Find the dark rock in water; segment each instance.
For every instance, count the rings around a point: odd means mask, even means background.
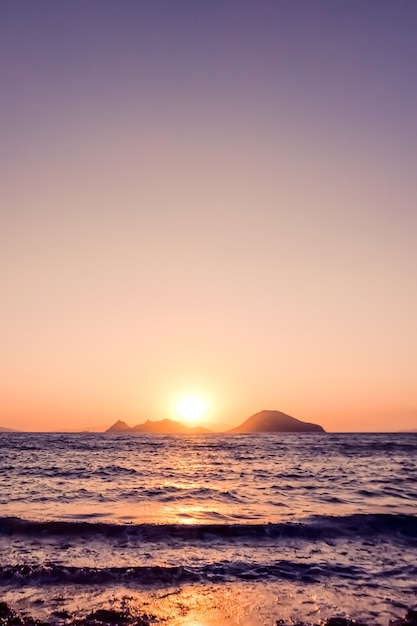
[[[326,621],[325,626],[366,626],[366,625],[356,621],[347,619],[342,617],[331,617]]]
[[[335,616],[330,618],[325,621],[324,626],[368,626],[366,623],[342,617]],[[404,618],[400,618],[395,620],[390,620],[388,626],[417,626],[417,610],[409,610]],[[276,620],[276,626],[289,626],[284,620]],[[308,626],[308,625],[303,622],[299,622],[290,626]]]
[[[129,613],[121,611],[104,609],[99,609],[89,614],[84,620],[77,620],[77,626],[105,626],[109,625],[124,626],[150,626],[150,622],[148,616],[144,615],[140,617],[135,617]]]
[[[98,609],[92,613],[87,616],[86,620],[94,620],[98,622],[109,624],[125,624],[132,620],[131,619],[130,616],[126,613],[119,611],[114,610]]]
[[[22,620],[15,611],[8,606],[6,602],[0,602],[0,626],[17,626],[22,624]]]
[[[390,622],[389,626],[417,626],[417,610],[413,609],[409,609],[406,614],[405,618],[401,618],[396,620],[390,620]]]
[[[70,618],[71,614],[69,611],[65,610],[55,610],[57,611],[53,611],[52,616],[56,617],[60,619],[64,619],[66,620]]]
[[[322,426],[312,423],[304,422],[279,411],[269,410],[264,410],[251,416],[239,426],[227,432],[230,433],[256,433],[291,432],[295,433],[300,432],[325,432]]]
[[[414,625],[415,623],[417,626],[417,610],[411,609],[407,612],[406,616],[406,620]]]
[[[105,609],[99,609],[80,619],[69,620],[71,615],[67,610],[54,611],[51,616],[60,619],[65,619],[65,623],[69,626],[150,626],[154,621],[154,617],[145,614],[141,616],[135,616],[125,612]],[[36,620],[29,616],[20,616],[10,607],[4,602],[0,602],[0,626],[55,626],[56,622],[45,622]]]
[[[351,624],[350,620],[345,619],[347,618],[339,617],[332,617],[326,621],[326,626],[348,626]]]

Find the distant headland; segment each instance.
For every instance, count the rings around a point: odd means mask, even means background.
[[[302,421],[279,411],[273,410],[263,410],[251,416],[239,426],[228,431],[232,434],[257,433],[292,432],[325,432],[324,428],[319,425]]]
[[[322,426],[316,424],[305,422],[278,411],[272,410],[264,410],[253,415],[246,420],[239,426],[225,432],[229,434],[262,433],[296,433],[309,432],[324,433],[325,431]],[[185,426],[179,422],[168,419],[157,421],[146,420],[146,422],[130,427],[123,421],[119,420],[104,432],[109,433],[133,433],[168,434],[201,434],[214,432],[200,426],[192,427]]]
[[[130,427],[123,421],[119,420],[104,432],[109,433],[140,433],[163,434],[202,434],[211,432],[210,430],[200,426],[190,427],[184,425],[176,421],[168,419],[164,419],[159,421],[154,421],[148,420],[142,424]]]

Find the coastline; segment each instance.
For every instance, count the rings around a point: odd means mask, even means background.
[[[330,617],[323,621],[315,622],[295,620],[286,620],[279,617],[278,612],[276,617],[271,616],[271,621],[258,617],[248,617],[237,616],[236,620],[230,615],[225,614],[221,617],[218,611],[211,616],[207,608],[200,610],[200,615],[188,615],[183,606],[181,616],[176,615],[174,610],[170,617],[160,616],[152,612],[152,603],[142,609],[129,607],[128,598],[124,598],[118,607],[109,603],[108,607],[92,608],[83,615],[80,611],[71,612],[67,609],[57,607],[51,613],[48,619],[39,619],[25,611],[20,613],[4,601],[0,601],[0,626],[147,626],[151,626],[159,624],[205,626],[217,624],[217,626],[235,625],[250,626],[270,625],[276,626],[369,626],[375,623],[336,615]],[[387,626],[417,626],[417,609],[408,609],[403,616],[387,621]],[[162,600],[178,593],[174,591],[161,596]],[[377,620],[377,624],[384,626],[384,622]]]
[[[3,580],[0,608],[0,626],[7,626],[139,626],[163,625],[168,626],[364,626],[417,626],[416,605],[406,607],[398,602],[369,602],[369,595],[362,593],[359,585],[354,594],[349,594],[346,589],[322,585],[296,585],[282,581],[278,583],[267,583],[256,581],[220,585],[195,583],[180,585],[152,585],[128,586],[116,585],[101,586],[85,585],[43,585],[9,588]]]

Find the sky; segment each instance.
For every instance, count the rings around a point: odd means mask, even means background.
[[[119,418],[133,425],[148,419],[178,418],[175,406],[188,394],[200,396],[208,406],[203,423],[221,429],[234,426],[261,409],[276,409],[334,431],[387,431],[417,428],[417,37],[417,3],[407,0],[212,0],[203,3],[192,0],[0,0],[0,292],[0,426],[31,430],[69,430],[107,427]]]

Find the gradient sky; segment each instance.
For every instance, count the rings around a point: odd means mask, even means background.
[[[330,431],[417,429],[417,3],[410,0],[209,0],[0,0],[1,191],[0,214],[0,425],[31,430],[57,430],[109,425],[120,418],[133,425],[146,419],[175,418],[175,403],[186,393],[200,394],[208,404],[207,422],[226,429],[262,409],[278,409],[304,420],[317,421]]]

